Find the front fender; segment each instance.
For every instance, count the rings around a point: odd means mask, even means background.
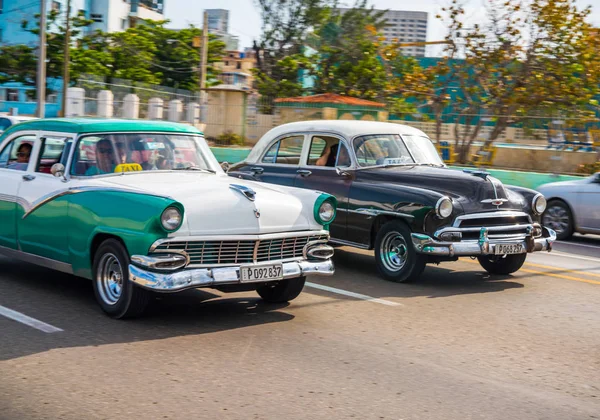
[[[145,255],[156,240],[167,237],[167,233],[160,224],[160,216],[166,207],[173,205],[183,209],[181,204],[169,198],[132,192],[118,191],[101,191],[83,192],[69,197],[69,218],[71,223],[69,227],[69,249],[70,261],[73,267],[74,274],[84,277],[91,278],[91,268],[93,256],[91,253],[93,240],[100,234],[111,235],[120,238],[125,245],[130,255],[136,254]]]

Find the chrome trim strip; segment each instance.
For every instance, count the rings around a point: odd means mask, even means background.
[[[355,210],[350,209],[346,210],[350,213],[365,215],[371,217],[375,217],[381,215],[388,215],[396,217],[400,217],[405,218],[409,220],[413,220],[414,216],[408,214],[397,212],[381,210],[364,208],[359,208]]]
[[[310,255],[309,252],[311,248],[319,246],[326,246],[328,239],[324,240],[310,241],[303,247],[302,254],[302,255],[304,259],[308,259],[309,255]]]
[[[523,224],[521,225],[508,225],[489,227],[485,227],[489,232],[504,231],[509,231],[525,229],[529,227],[535,227],[535,225],[540,226],[536,224]],[[479,232],[482,227],[459,228],[461,227],[448,227],[437,230],[433,236],[438,237],[443,234],[449,232]]]
[[[145,256],[143,255],[135,255],[131,256],[132,263],[144,268],[161,271],[174,271],[183,268],[189,264],[190,258],[187,253],[174,251],[172,252],[166,252],[163,254],[153,254]],[[168,267],[157,267],[157,265],[162,263],[171,263],[176,265]]]
[[[368,245],[357,243],[349,241],[337,239],[333,238],[329,240],[329,242],[340,245],[354,247],[367,250],[371,248]]]
[[[175,200],[171,197],[135,189],[112,187],[90,186],[79,186],[77,187],[71,187],[50,193],[42,197],[29,205],[29,207],[21,218],[25,219],[30,214],[40,207],[56,199],[66,195],[70,195],[88,192],[96,192],[100,191],[105,192],[127,192],[129,193],[145,195]]]
[[[176,292],[194,288],[213,287],[228,284],[243,284],[240,279],[240,265],[211,269],[202,269],[182,270],[170,273],[161,273],[146,271],[130,263],[129,268],[129,280],[143,288],[158,292]],[[330,276],[334,274],[335,270],[331,260],[316,262],[310,262],[306,261],[283,263],[283,279],[287,279],[310,275],[323,275]],[[281,280],[264,281],[263,283],[277,282]],[[255,266],[264,266],[263,262]]]
[[[18,259],[22,261],[41,266],[47,268],[63,272],[69,274],[73,274],[73,270],[71,264],[66,263],[58,261],[44,257],[20,251],[5,247],[0,246],[0,254],[8,257]]]

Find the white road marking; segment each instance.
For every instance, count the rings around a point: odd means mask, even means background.
[[[42,331],[46,333],[52,333],[64,331],[62,329],[58,328],[16,311],[10,309],[0,305],[0,314],[8,318]]]
[[[346,296],[351,297],[362,300],[368,301],[385,305],[390,306],[404,306],[400,303],[394,302],[357,293],[327,286],[310,282],[305,283],[306,286]]]
[[[589,261],[596,262],[600,262],[600,259],[598,258],[584,256],[568,253],[552,250],[550,253],[546,254],[540,254],[543,255],[550,255],[548,256],[556,255],[560,257],[563,257],[576,259]]]
[[[600,246],[592,245],[588,244],[584,244],[573,242],[556,241],[556,242],[554,243],[567,245],[575,247],[584,247],[598,249],[600,250]]]

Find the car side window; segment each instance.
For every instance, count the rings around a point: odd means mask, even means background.
[[[42,139],[41,147],[37,164],[35,171],[41,173],[51,173],[51,167],[56,163],[62,162],[63,159],[68,138],[62,137],[51,137],[47,136]]]
[[[27,170],[28,165],[35,140],[35,136],[29,135],[23,135],[25,136],[20,136],[12,140],[4,147],[0,153],[0,168],[24,171]]]
[[[264,156],[262,160],[263,163],[290,164],[299,165],[304,138],[302,135],[295,135],[293,136],[285,137],[276,142],[272,145]]]
[[[308,159],[308,165],[315,166],[333,167],[340,166],[345,167],[350,166],[350,159],[348,151],[345,145],[336,137],[324,136],[313,136],[311,142]]]

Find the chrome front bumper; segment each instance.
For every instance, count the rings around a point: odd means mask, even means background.
[[[556,240],[556,233],[551,229],[542,226],[542,237],[534,238],[530,230],[523,240],[523,238],[517,240],[513,239],[488,239],[488,228],[481,227],[479,240],[450,242],[439,241],[425,234],[415,233],[411,234],[412,241],[416,251],[421,254],[428,255],[450,257],[465,256],[494,255],[496,245],[501,244],[521,244],[524,252],[551,251],[553,242]]]
[[[165,272],[151,271],[130,263],[129,268],[129,279],[140,287],[159,292],[175,292],[193,288],[209,288],[221,285],[242,284],[248,284],[240,280],[240,267],[236,266],[215,268],[183,269],[177,271]],[[316,262],[306,261],[283,262],[283,279],[294,278],[309,275],[334,275],[334,269],[333,262],[329,259]]]

